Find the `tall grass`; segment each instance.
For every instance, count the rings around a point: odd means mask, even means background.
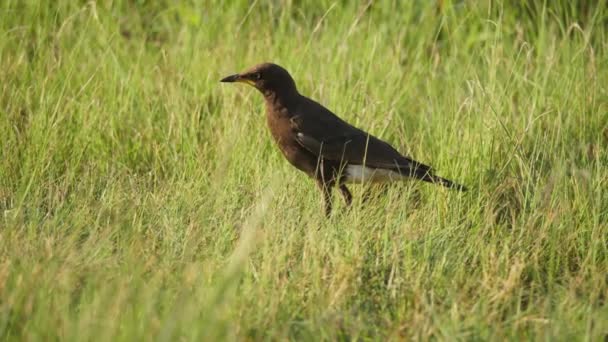
[[[605,339],[608,334],[608,12],[605,2],[571,2],[431,1],[348,3],[328,1],[187,1],[181,2],[4,0],[0,5],[0,331],[3,340],[32,340],[403,339]],[[218,84],[220,78],[262,61],[274,61],[290,70],[302,92],[417,159],[435,166],[440,174],[470,186],[465,195],[410,181],[380,189],[354,186],[355,206],[347,211],[337,197],[335,215],[325,220],[314,183],[285,163],[267,133],[261,97],[249,87]],[[368,202],[360,203],[366,190],[374,194]]]

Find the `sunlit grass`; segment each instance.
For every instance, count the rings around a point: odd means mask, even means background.
[[[73,340],[362,339],[605,339],[608,334],[608,168],[608,12],[604,4],[577,8],[576,2],[558,1],[551,7],[474,2],[408,2],[402,6],[384,2],[346,5],[327,1],[305,2],[183,2],[179,5],[160,2],[3,1],[0,10],[0,337],[12,340]],[[263,61],[274,61],[291,71],[301,92],[321,102],[347,120],[388,141],[403,152],[435,167],[440,175],[465,183],[471,191],[461,194],[414,181],[371,190],[371,200],[361,203],[366,187],[354,186],[355,204],[349,211],[337,195],[334,216],[325,219],[315,184],[284,161],[267,132],[262,99],[252,88],[218,83],[222,77]]]

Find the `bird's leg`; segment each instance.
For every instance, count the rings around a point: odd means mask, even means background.
[[[363,196],[362,197],[362,203],[367,203],[374,200],[387,193],[389,188],[387,183],[381,183],[379,184],[369,184],[365,187]]]
[[[367,204],[372,198],[373,197],[373,193],[372,190],[368,184],[365,188],[362,196],[361,203]]]
[[[320,179],[316,181],[318,182],[317,183],[323,195],[323,202],[325,213],[326,216],[329,217],[331,213],[332,207],[332,199],[331,188],[333,184],[324,181]]]
[[[341,184],[339,187],[340,192],[342,195],[344,199],[347,206],[350,206],[352,202],[352,195],[349,190],[346,186],[345,184]]]

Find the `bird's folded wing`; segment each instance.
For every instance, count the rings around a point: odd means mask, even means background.
[[[344,134],[326,137],[318,138],[303,132],[296,133],[296,139],[299,144],[312,153],[325,159],[332,160],[342,163],[347,163],[394,170],[405,173],[415,172],[430,172],[431,168],[427,166],[402,155],[389,144],[361,131],[352,131]]]

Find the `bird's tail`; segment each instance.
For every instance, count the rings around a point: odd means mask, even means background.
[[[454,182],[448,179],[437,176],[426,171],[425,173],[417,175],[420,180],[431,183],[440,185],[449,188],[464,192],[468,190],[465,186]]]
[[[416,163],[412,169],[411,165],[407,168],[397,167],[394,171],[404,174],[409,176],[407,177],[418,179],[427,182],[440,185],[448,188],[464,192],[468,190],[465,186],[454,182],[448,179],[435,175],[432,168],[430,166],[419,163]]]

